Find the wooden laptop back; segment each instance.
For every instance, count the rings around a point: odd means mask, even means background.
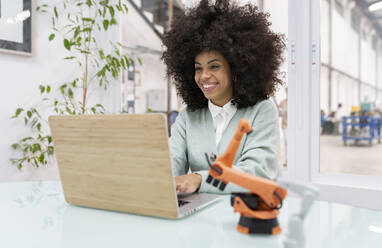
[[[165,115],[157,114],[126,115],[90,115],[68,116],[51,116],[49,120],[61,179],[66,201],[72,204],[90,207],[168,218],[177,218],[178,212],[169,154]]]

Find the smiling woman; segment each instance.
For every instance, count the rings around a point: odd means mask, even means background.
[[[279,132],[277,111],[274,105],[269,99],[274,93],[278,85],[282,84],[280,77],[279,67],[283,60],[281,55],[284,49],[284,37],[271,31],[268,19],[269,15],[261,12],[256,6],[250,4],[240,7],[227,0],[216,0],[214,4],[207,0],[203,0],[194,8],[188,9],[187,13],[174,18],[170,31],[165,34],[163,42],[166,48],[162,58],[167,66],[167,76],[174,79],[177,91],[187,106],[180,114],[171,129],[170,149],[177,189],[181,192],[218,192],[215,188],[204,182],[208,174],[208,165],[203,153],[221,155],[228,145],[241,119],[247,118],[255,131],[243,138],[234,162],[234,168],[253,175],[272,179],[276,177],[279,152]],[[229,184],[223,192],[242,191],[244,190]],[[187,175],[190,168],[193,173]]]

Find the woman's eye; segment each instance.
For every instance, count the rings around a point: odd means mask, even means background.
[[[217,69],[221,66],[217,65],[213,65],[209,68],[213,70],[216,69]]]
[[[197,67],[196,66],[195,71],[200,71],[202,69],[199,67]]]

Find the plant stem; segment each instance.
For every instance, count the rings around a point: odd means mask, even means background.
[[[87,87],[88,71],[88,56],[89,55],[85,54],[85,68],[83,82],[83,100],[82,105],[83,103],[82,109],[82,113],[85,114],[86,104]]]

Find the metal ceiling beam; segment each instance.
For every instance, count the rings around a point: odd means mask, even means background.
[[[369,4],[364,1],[366,0],[354,0],[362,12],[370,21],[381,39],[382,37],[382,26],[379,24],[378,19],[374,14],[368,11],[368,8]]]
[[[372,5],[373,4],[380,2],[382,2],[382,0],[376,0],[374,1],[365,3],[369,6],[368,7]]]
[[[129,0],[129,2],[138,13],[143,19],[150,27],[159,38],[162,39],[162,35],[154,25],[144,14],[141,9],[137,6],[133,0]]]

